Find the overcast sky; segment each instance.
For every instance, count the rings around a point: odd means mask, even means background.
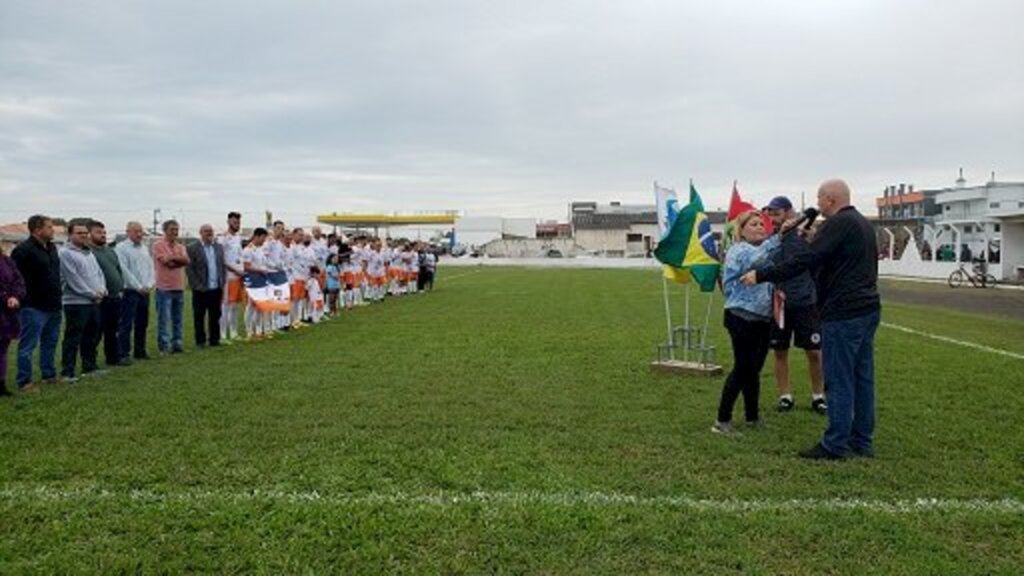
[[[836,1],[447,1],[88,1],[0,0],[0,222],[21,221],[36,211],[63,216],[96,215],[119,227],[127,218],[150,218],[153,207],[184,218],[189,228],[208,220],[220,227],[226,210],[241,209],[251,223],[265,208],[298,225],[328,211],[463,210],[470,214],[564,218],[571,200],[653,202],[652,181],[683,189],[691,177],[710,208],[724,207],[734,178],[745,196],[762,203],[775,193],[813,196],[818,182],[834,175],[850,180],[857,204],[867,209],[886,184],[906,182],[925,188],[951,185],[961,165],[969,181],[984,182],[994,169],[999,180],[1024,180],[1024,1]]]

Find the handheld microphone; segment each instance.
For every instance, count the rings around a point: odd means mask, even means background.
[[[804,210],[803,215],[782,233],[787,234],[801,226],[806,230],[810,229],[819,214],[818,210],[812,207],[811,207]]]

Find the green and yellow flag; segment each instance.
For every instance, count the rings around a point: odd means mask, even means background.
[[[701,198],[691,182],[689,203],[678,212],[654,252],[655,257],[666,266],[664,274],[668,278],[680,282],[686,282],[687,274],[700,285],[701,291],[709,292],[714,290],[720,270],[720,264],[710,224],[705,213]]]

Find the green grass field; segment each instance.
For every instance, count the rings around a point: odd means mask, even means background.
[[[777,416],[769,362],[762,379],[767,427],[730,439],[709,433],[723,378],[689,379],[652,374],[648,366],[665,331],[659,277],[650,271],[443,269],[435,292],[360,309],[321,326],[260,343],[187,353],[135,365],[73,386],[57,385],[0,404],[0,573],[409,573],[1024,574],[1024,361],[883,328],[877,337],[878,458],[837,463],[805,462],[794,455],[818,439],[825,420],[807,410],[806,364],[795,362],[798,411]],[[890,304],[883,321],[1024,354],[1024,323]],[[711,335],[728,370],[730,359],[717,293]],[[682,313],[682,295],[675,289],[675,312]]]

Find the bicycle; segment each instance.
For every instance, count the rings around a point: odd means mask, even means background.
[[[959,268],[951,273],[948,279],[948,285],[952,288],[957,288],[969,281],[972,287],[979,288],[994,287],[997,283],[997,279],[991,274],[987,273],[987,267],[984,262],[979,262],[974,265],[973,270],[970,271],[966,269],[963,263],[959,264]]]

